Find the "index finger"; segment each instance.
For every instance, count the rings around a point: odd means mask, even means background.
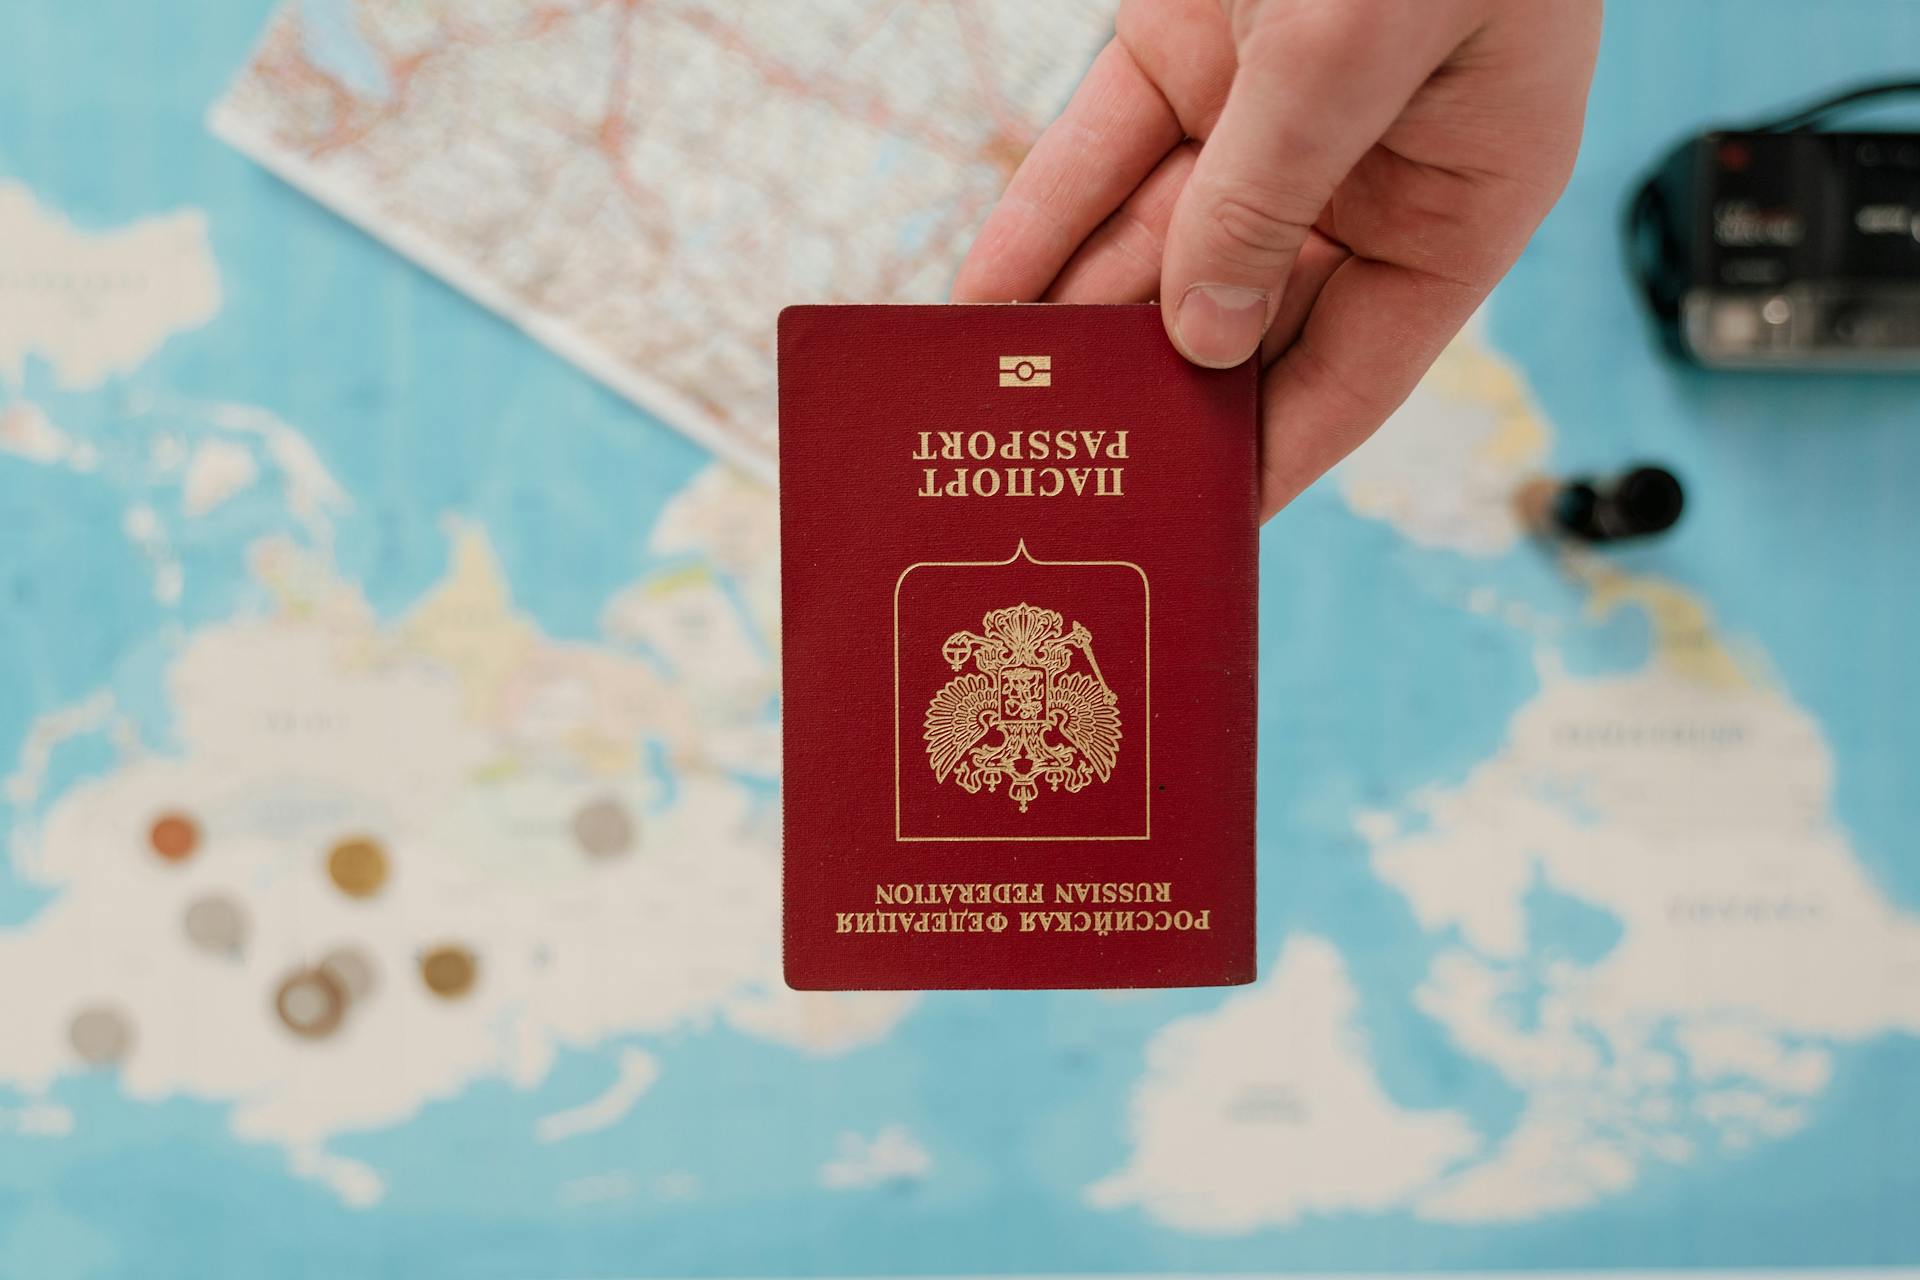
[[[1170,105],[1117,38],[1104,47],[1059,118],[1043,133],[1012,178],[1003,197],[983,225],[957,275],[951,294],[954,302],[1032,301],[1038,299],[1080,245],[1125,199],[1182,138],[1183,130]]]

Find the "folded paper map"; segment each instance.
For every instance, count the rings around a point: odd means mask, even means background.
[[[940,301],[971,235],[1038,131],[1063,102],[1111,28],[1112,0],[1003,0],[902,4],[873,0],[763,0],[475,5],[462,0],[305,0],[283,6],[211,121],[220,136],[495,310],[659,417],[764,479],[773,476],[775,431],[772,351],[776,312],[791,301]]]

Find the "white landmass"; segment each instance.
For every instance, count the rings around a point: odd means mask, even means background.
[[[10,1134],[22,1137],[67,1137],[73,1132],[75,1125],[74,1113],[66,1106],[44,1101],[33,1101],[19,1106],[0,1107],[0,1134]]]
[[[227,402],[207,404],[185,403],[218,429],[243,438],[258,438],[283,481],[285,504],[315,545],[324,548],[331,546],[332,520],[352,508],[352,503],[302,432],[267,410],[251,405]]]
[[[768,550],[779,545],[778,504],[765,500],[764,490],[732,467],[710,467],[693,478],[663,510],[648,539],[648,551],[662,559],[695,555],[738,584],[759,635],[770,637],[779,636],[779,558]]]
[[[1390,1098],[1378,1080],[1357,1021],[1358,996],[1334,946],[1314,936],[1290,938],[1269,976],[1250,990],[1230,996],[1216,1011],[1177,1020],[1156,1033],[1147,1050],[1147,1073],[1134,1092],[1129,1127],[1133,1150],[1127,1166],[1090,1187],[1087,1200],[1100,1209],[1137,1206],[1162,1224],[1197,1233],[1226,1234],[1291,1223],[1309,1214],[1383,1210],[1403,1203],[1451,1164],[1475,1152],[1480,1142],[1463,1116],[1451,1111],[1406,1109]]]
[[[92,445],[74,438],[54,424],[38,406],[26,401],[18,401],[0,408],[0,452],[43,465],[64,466],[80,472],[92,471],[99,465],[99,454]]]
[[[842,1133],[839,1138],[837,1154],[820,1168],[820,1184],[828,1189],[851,1190],[886,1184],[923,1180],[930,1175],[933,1166],[931,1156],[903,1125],[894,1124],[883,1127],[870,1139],[853,1132]]]
[[[350,1204],[372,1203],[383,1191],[379,1172],[326,1150],[336,1135],[390,1127],[484,1075],[535,1086],[561,1050],[722,1020],[746,1032],[826,1053],[875,1038],[912,1006],[909,997],[788,993],[780,980],[776,811],[735,779],[742,772],[770,780],[778,767],[774,735],[745,732],[726,717],[765,719],[774,678],[768,638],[749,642],[752,610],[731,608],[712,569],[680,567],[624,592],[620,618],[673,655],[671,673],[652,655],[550,640],[515,609],[483,533],[455,524],[447,578],[395,624],[383,624],[322,556],[276,539],[257,546],[253,566],[274,607],[189,634],[167,677],[178,750],[126,745],[119,766],[58,796],[14,854],[20,875],[56,893],[25,925],[0,933],[0,1004],[9,1009],[9,1034],[0,1044],[0,1081],[37,1098],[63,1073],[84,1069],[66,1031],[78,1009],[103,1004],[122,1011],[135,1033],[118,1078],[132,1098],[195,1097],[230,1102],[236,1135],[283,1145],[295,1172],[327,1182]],[[275,1019],[274,992],[287,975],[345,944],[372,959],[377,983],[330,1037],[302,1039]],[[336,840],[371,834],[387,849],[392,876],[373,898],[350,898],[329,881],[325,858]],[[11,792],[30,809],[51,747],[113,720],[97,697],[45,722]],[[236,955],[195,948],[182,925],[188,904],[213,893],[241,905],[248,938]],[[476,954],[479,979],[463,998],[439,998],[420,979],[421,953],[451,941]],[[595,856],[574,836],[573,818],[588,803],[612,804],[632,815],[632,847]],[[195,816],[204,846],[180,864],[157,858],[146,843],[155,815],[176,809]],[[673,511],[693,528],[729,519],[685,505],[734,501],[740,491],[707,484]],[[619,1094],[599,1112],[548,1117],[549,1138],[610,1117]],[[654,773],[641,746],[649,738],[664,743],[670,777]],[[758,692],[755,700],[720,697],[726,673]]]
[[[1508,551],[1525,535],[1511,502],[1516,488],[1542,465],[1550,437],[1517,370],[1487,347],[1483,316],[1477,316],[1445,350],[1402,407],[1333,473],[1332,480],[1349,508],[1359,516],[1385,521],[1416,545],[1490,558]]]
[[[366,1208],[378,1203],[385,1196],[386,1184],[379,1172],[364,1162],[330,1153],[317,1143],[309,1142],[293,1146],[289,1153],[289,1168],[297,1175],[326,1185],[338,1195],[344,1204],[357,1208]]]
[[[181,508],[190,517],[203,515],[252,487],[266,474],[278,482],[278,499],[298,523],[307,542],[323,550],[330,549],[334,520],[353,509],[353,502],[302,432],[270,411],[252,404],[192,398],[144,388],[127,398],[127,418],[148,427],[147,474],[151,486],[179,485]],[[182,424],[190,424],[191,433],[183,433]]]
[[[1513,717],[1504,748],[1458,787],[1415,795],[1404,823],[1372,811],[1355,819],[1381,879],[1402,892],[1428,936],[1460,938],[1438,953],[1416,999],[1468,1058],[1493,1065],[1526,1099],[1518,1124],[1483,1156],[1461,1116],[1402,1114],[1381,1096],[1363,1050],[1338,1025],[1353,1004],[1330,945],[1296,941],[1265,984],[1160,1032],[1135,1095],[1131,1162],[1090,1190],[1095,1205],[1139,1205],[1156,1220],[1197,1232],[1242,1232],[1322,1212],[1407,1206],[1441,1221],[1513,1221],[1576,1208],[1631,1187],[1648,1163],[1686,1163],[1712,1147],[1731,1152],[1802,1128],[1832,1075],[1832,1049],[1891,1032],[1920,1035],[1920,918],[1892,907],[1867,875],[1832,815],[1832,755],[1812,718],[1722,650],[1702,607],[1673,586],[1591,570],[1598,612],[1632,603],[1653,619],[1658,652],[1644,669],[1625,676],[1573,677],[1544,657],[1542,690]],[[1615,920],[1621,936],[1598,960],[1574,960],[1534,933],[1527,898],[1546,888]],[[1263,1116],[1260,1090],[1287,1100]],[[1309,985],[1299,946],[1318,969]]]
[[[26,811],[17,821],[15,836],[31,834],[25,828],[30,819],[32,802],[40,796],[54,751],[67,742],[107,730],[114,721],[115,704],[110,692],[101,689],[80,702],[40,718],[32,727],[21,744],[15,769],[0,788],[0,794],[15,811]],[[130,741],[123,732],[118,741],[123,745]]]
[[[659,1078],[660,1066],[657,1058],[642,1049],[629,1048],[621,1051],[616,1061],[616,1079],[602,1094],[583,1104],[543,1116],[536,1126],[536,1135],[541,1142],[555,1142],[608,1128],[624,1118]]]
[[[201,442],[187,465],[182,488],[182,508],[189,517],[204,516],[253,485],[258,476],[258,468],[250,450],[235,441],[215,438]]]
[[[200,211],[187,211],[144,220],[121,229],[97,233],[81,231],[57,213],[40,206],[24,185],[0,181],[0,376],[17,385],[23,381],[29,355],[48,361],[60,387],[77,390],[91,389],[144,363],[171,336],[203,326],[217,313],[221,300],[219,278]]]
[[[780,980],[740,993],[727,1004],[726,1021],[734,1028],[760,1039],[815,1054],[835,1054],[876,1043],[892,1032],[920,999],[914,992],[797,992]]]
[[[1198,1232],[1242,1231],[1294,1222],[1305,1213],[1407,1206],[1426,1219],[1462,1222],[1514,1221],[1577,1208],[1632,1187],[1649,1164],[1680,1164],[1787,1135],[1804,1126],[1833,1075],[1834,1049],[1888,1033],[1920,1034],[1920,917],[1896,907],[1866,873],[1832,811],[1833,755],[1812,717],[1731,653],[1704,606],[1680,587],[1610,571],[1603,558],[1567,555],[1562,562],[1586,593],[1585,623],[1600,623],[1622,606],[1642,610],[1652,625],[1655,652],[1640,670],[1601,676],[1570,675],[1556,657],[1557,622],[1481,586],[1464,594],[1462,609],[1501,617],[1537,639],[1542,689],[1512,717],[1503,747],[1459,785],[1423,791],[1393,813],[1370,808],[1353,815],[1377,875],[1404,895],[1424,933],[1440,947],[1415,998],[1467,1058],[1493,1068],[1525,1099],[1509,1131],[1477,1137],[1456,1114],[1403,1115],[1380,1094],[1363,1051],[1348,1038],[1328,1050],[1330,1015],[1302,1010],[1352,999],[1330,946],[1298,943],[1260,987],[1160,1033],[1134,1097],[1133,1152],[1125,1169],[1091,1188],[1094,1204],[1135,1204],[1161,1222]],[[1449,350],[1408,406],[1341,470],[1339,491],[1356,514],[1384,520],[1416,544],[1486,558],[1510,550],[1521,536],[1510,494],[1543,458],[1550,436],[1514,374],[1471,328]],[[1536,927],[1535,898],[1543,892],[1574,901],[1619,933],[1593,956]],[[1234,1101],[1265,1087],[1286,1099],[1278,1120]],[[1359,1112],[1298,1143],[1287,1125],[1342,1112]],[[1382,1142],[1364,1137],[1412,1125],[1414,1137]],[[1299,945],[1321,973],[1302,979]]]
[[[179,602],[184,586],[184,573],[166,523],[155,508],[145,501],[139,501],[128,507],[122,517],[122,532],[147,561],[153,577],[155,598],[163,604],[171,605]]]
[[[1546,664],[1541,692],[1515,716],[1504,748],[1459,786],[1415,798],[1420,821],[1404,834],[1375,832],[1373,863],[1429,931],[1461,938],[1438,956],[1417,998],[1468,1055],[1492,1065],[1528,1098],[1520,1123],[1485,1161],[1452,1174],[1421,1197],[1423,1215],[1454,1220],[1505,1220],[1576,1207],[1631,1185],[1646,1163],[1688,1161],[1704,1143],[1734,1148],[1798,1129],[1831,1076],[1830,1047],[1890,1033],[1920,1034],[1920,919],[1893,906],[1866,874],[1831,810],[1833,760],[1815,722],[1786,696],[1747,674],[1717,641],[1704,610],[1676,587],[1593,571],[1596,608],[1633,603],[1655,623],[1656,656],[1644,669],[1620,676],[1574,677]],[[1537,885],[1606,913],[1619,927],[1620,939],[1598,960],[1538,959],[1526,900]],[[1518,1000],[1526,983],[1541,984],[1532,1010]]]

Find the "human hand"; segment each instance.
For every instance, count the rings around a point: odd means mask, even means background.
[[[1235,366],[1258,351],[1262,361],[1261,517],[1268,517],[1377,429],[1513,262],[1564,186],[1575,156],[1599,31],[1600,0],[1124,0],[1115,32],[1060,117],[1038,140],[974,242],[953,287],[954,301],[1124,302],[1159,298],[1168,333],[1188,359],[1212,367]]]

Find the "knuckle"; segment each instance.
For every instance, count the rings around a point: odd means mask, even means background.
[[[1260,0],[1242,0],[1234,12],[1235,32],[1243,60],[1259,65],[1286,58],[1290,49],[1305,45],[1325,53],[1373,42],[1383,28],[1389,30],[1398,10],[1402,7],[1400,0],[1295,0],[1277,5]]]

